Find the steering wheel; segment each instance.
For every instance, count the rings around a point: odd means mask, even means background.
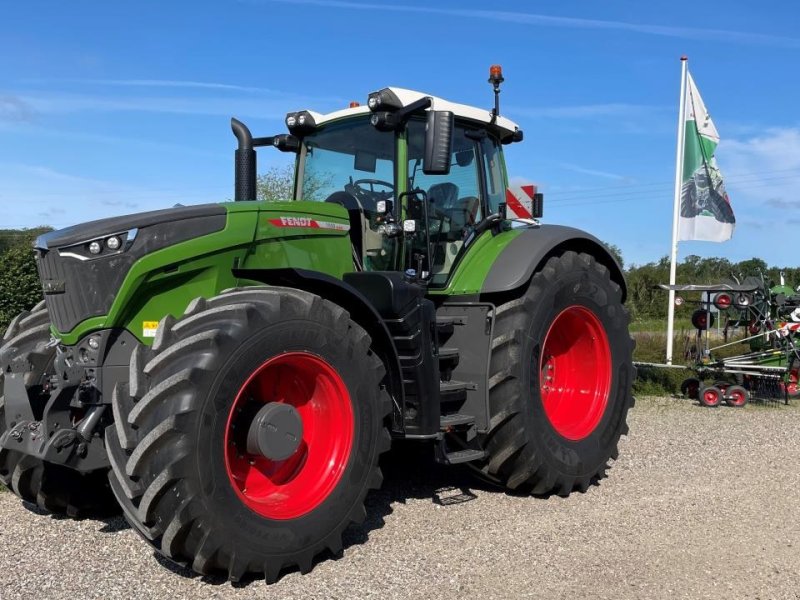
[[[358,179],[350,184],[355,188],[357,193],[386,196],[384,195],[394,194],[394,185],[390,182],[377,179]],[[388,189],[384,191],[376,190],[374,186],[380,186]],[[369,190],[365,189],[367,185],[369,186]]]
[[[377,179],[358,179],[345,185],[345,191],[351,194],[363,205],[365,209],[374,211],[377,202],[381,200],[388,200],[394,197],[394,185],[390,182]],[[387,188],[383,191],[377,190],[376,186]]]

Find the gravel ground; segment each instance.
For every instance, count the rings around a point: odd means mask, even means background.
[[[292,572],[270,587],[260,580],[241,585],[200,577],[164,564],[119,518],[76,522],[38,514],[8,493],[0,493],[0,599],[19,598],[311,598],[520,598],[800,598],[800,502],[795,494],[800,486],[800,408],[791,406],[704,409],[678,399],[642,399],[630,415],[631,435],[621,443],[621,456],[604,481],[584,494],[541,499],[508,495],[476,482],[463,470],[392,460],[383,490],[368,499],[369,517],[364,527],[348,530],[343,559],[322,561],[309,576]]]

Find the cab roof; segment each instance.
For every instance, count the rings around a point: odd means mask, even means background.
[[[453,112],[456,118],[468,120],[484,126],[491,126],[500,139],[504,139],[513,134],[520,129],[517,124],[504,116],[498,116],[492,125],[492,110],[451,102],[422,92],[396,87],[385,88],[394,94],[401,102],[403,106],[407,106],[423,98],[428,97],[432,98],[432,104],[429,110],[441,110]],[[316,125],[320,126],[335,120],[361,114],[370,114],[370,109],[365,105],[361,105],[323,114],[312,111],[307,111],[313,118]]]

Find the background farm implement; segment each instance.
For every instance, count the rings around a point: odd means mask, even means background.
[[[687,336],[684,347],[684,356],[690,363],[686,366],[696,375],[683,381],[681,391],[684,395],[697,400],[704,406],[714,407],[724,402],[733,407],[742,407],[751,399],[788,402],[798,396],[798,373],[800,369],[800,353],[797,336],[800,329],[800,295],[785,283],[782,275],[780,284],[771,286],[764,278],[747,278],[742,282],[701,285],[660,285],[660,289],[671,290],[683,294],[700,294],[699,299],[676,298],[676,304],[690,303],[698,306],[690,318],[695,330],[694,336]],[[726,355],[730,349],[745,344],[749,351],[740,354]],[[714,335],[713,325],[717,319],[725,324],[718,336]],[[720,338],[724,343],[712,346],[712,341]]]

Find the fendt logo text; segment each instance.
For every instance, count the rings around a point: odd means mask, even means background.
[[[324,221],[320,221],[307,217],[281,216],[278,218],[268,219],[268,222],[275,227],[294,227],[303,228],[326,229],[331,229],[339,231],[349,231],[349,225],[339,223]]]

